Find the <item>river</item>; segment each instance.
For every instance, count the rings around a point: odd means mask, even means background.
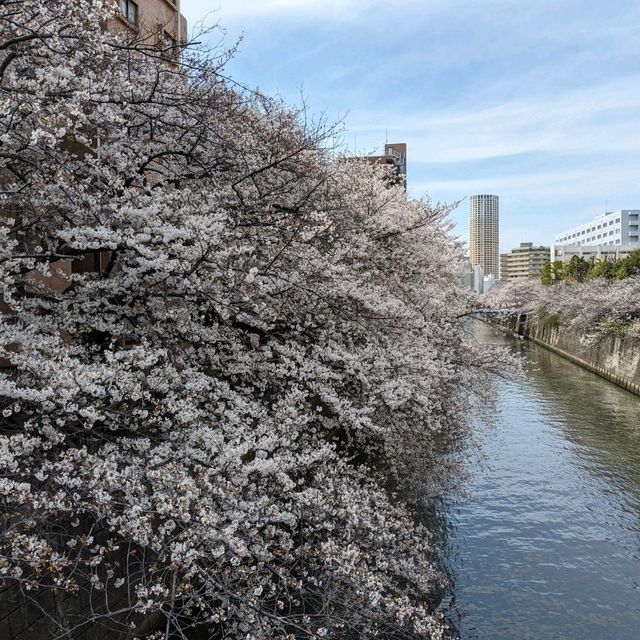
[[[479,453],[470,461],[464,496],[450,500],[444,509],[448,524],[448,553],[453,584],[448,610],[462,640],[638,640],[640,636],[640,399],[536,345],[506,337],[487,326],[476,322],[474,328],[481,340],[506,344],[522,354],[525,364],[525,377],[498,381],[497,403],[476,420],[476,430],[482,440]]]

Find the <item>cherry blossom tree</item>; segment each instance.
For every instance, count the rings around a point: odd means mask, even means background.
[[[596,340],[609,333],[622,330],[629,335],[636,337],[640,336],[640,276],[634,276],[621,280],[609,280],[602,278],[587,281],[583,283],[571,283],[556,285],[552,287],[543,287],[534,308],[535,312],[540,315],[557,315],[574,330],[584,335],[587,340],[591,339]]]
[[[521,281],[507,281],[493,288],[482,301],[487,307],[497,309],[514,308],[534,318],[557,317],[564,325],[581,335],[586,342],[596,340],[614,331],[621,331],[630,336],[636,337],[640,336],[640,277],[635,274],[622,280],[614,280],[599,278],[582,282],[563,282],[550,286],[544,286],[536,279]]]
[[[492,287],[488,293],[480,297],[477,303],[479,306],[494,309],[530,309],[535,305],[536,301],[541,295],[543,288],[538,278],[534,278],[505,280]]]
[[[0,281],[3,287],[0,327],[0,451],[2,514],[0,577],[37,602],[51,596],[56,609],[46,612],[57,637],[71,638],[87,628],[108,625],[115,637],[142,637],[281,638],[443,637],[445,626],[435,613],[441,581],[428,531],[417,523],[412,505],[416,497],[438,491],[455,473],[455,455],[467,437],[468,398],[482,391],[493,358],[468,338],[462,324],[468,298],[456,286],[458,253],[443,207],[407,199],[402,188],[385,183],[384,168],[333,156],[325,145],[333,130],[308,119],[305,112],[241,88],[224,76],[224,58],[187,47],[179,66],[151,48],[105,29],[112,4],[94,0],[5,0],[0,3]]]

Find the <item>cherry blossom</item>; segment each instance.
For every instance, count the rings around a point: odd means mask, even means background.
[[[452,237],[446,208],[407,198],[402,188],[390,185],[384,168],[341,157],[326,147],[334,131],[304,113],[225,79],[225,54],[186,47],[181,66],[169,63],[154,48],[106,28],[111,4],[93,0],[13,0],[0,4],[0,278],[2,294],[0,321],[0,493],[3,503],[0,576],[27,595],[51,592],[62,602],[55,613],[62,638],[98,624],[141,637],[181,637],[195,627],[206,637],[251,638],[444,637],[445,625],[435,613],[442,580],[429,531],[417,522],[414,504],[456,477],[456,454],[467,437],[469,398],[485,389],[491,357],[466,334],[464,319],[469,297],[456,286],[460,248]],[[81,608],[82,594],[96,604]]]

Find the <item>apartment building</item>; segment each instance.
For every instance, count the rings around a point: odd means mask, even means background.
[[[472,267],[481,266],[484,274],[498,276],[499,270],[499,197],[495,195],[486,195],[474,195],[470,197],[470,215],[469,244],[470,258]]]
[[[580,246],[585,245],[640,245],[639,237],[640,209],[627,209],[608,212],[595,217],[591,221],[572,228],[557,235],[553,244],[557,247],[561,246],[576,245]]]
[[[112,0],[118,7],[116,20],[107,24],[107,28],[115,32],[125,32],[133,36],[137,46],[153,48],[171,64],[179,62],[180,45],[186,43],[187,24],[179,9],[179,0]],[[108,252],[84,253],[72,261],[62,261],[52,264],[52,276],[43,277],[39,273],[35,274],[35,281],[62,292],[68,287],[73,273],[103,272],[108,266],[111,256]]]
[[[521,280],[533,277],[540,277],[544,264],[550,260],[550,248],[542,246],[534,246],[533,243],[520,243],[520,246],[507,253],[500,254],[500,276],[502,281],[515,280]]]
[[[167,59],[175,60],[179,57],[180,46],[187,41],[187,25],[186,20],[180,12],[180,0],[112,0],[118,3],[119,10],[116,22],[108,27],[117,30],[125,29],[139,36],[138,40],[141,45],[147,45],[157,48]]]
[[[168,64],[178,64],[180,47],[187,41],[187,24],[179,9],[179,0],[123,0],[111,0],[117,10],[115,19],[110,19],[105,25],[109,31],[130,34],[136,46],[149,47],[166,59]],[[108,252],[87,252],[71,260],[59,260],[51,264],[51,274],[45,275],[37,270],[31,276],[35,285],[44,286],[58,292],[64,292],[69,286],[74,273],[102,272],[108,266],[111,256]],[[18,239],[28,245],[36,243],[37,239],[26,235]],[[0,313],[3,305],[0,300]]]

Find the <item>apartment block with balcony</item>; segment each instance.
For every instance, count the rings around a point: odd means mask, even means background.
[[[152,48],[154,52],[167,59],[169,65],[179,64],[179,47],[187,41],[187,22],[179,10],[180,4],[178,0],[111,0],[116,11],[116,17],[107,21],[105,27],[109,32],[129,34],[136,46]],[[44,286],[58,292],[64,292],[70,285],[74,273],[103,272],[111,260],[110,252],[89,252],[77,256],[74,260],[60,260],[52,263],[50,276],[36,271],[32,276],[35,285]],[[27,246],[37,244],[37,239],[25,234],[19,240]],[[82,153],[82,148],[78,147],[78,153]],[[3,176],[0,172],[0,184]],[[66,144],[73,145],[73,140]]]
[[[501,280],[505,281],[512,280],[522,280],[540,276],[544,265],[550,258],[550,248],[542,246],[534,246],[533,243],[520,243],[520,246],[507,253],[500,254],[500,266]]]
[[[132,36],[137,46],[151,48],[167,60],[169,64],[179,63],[180,46],[186,42],[187,26],[186,20],[179,10],[180,0],[111,0],[117,7],[116,20],[107,24],[107,29],[113,32],[127,33]],[[112,255],[107,252],[84,253],[72,261],[62,261],[54,263],[52,267],[55,275],[45,278],[36,273],[36,281],[59,291],[63,291],[69,286],[73,273],[103,272],[108,265]]]

